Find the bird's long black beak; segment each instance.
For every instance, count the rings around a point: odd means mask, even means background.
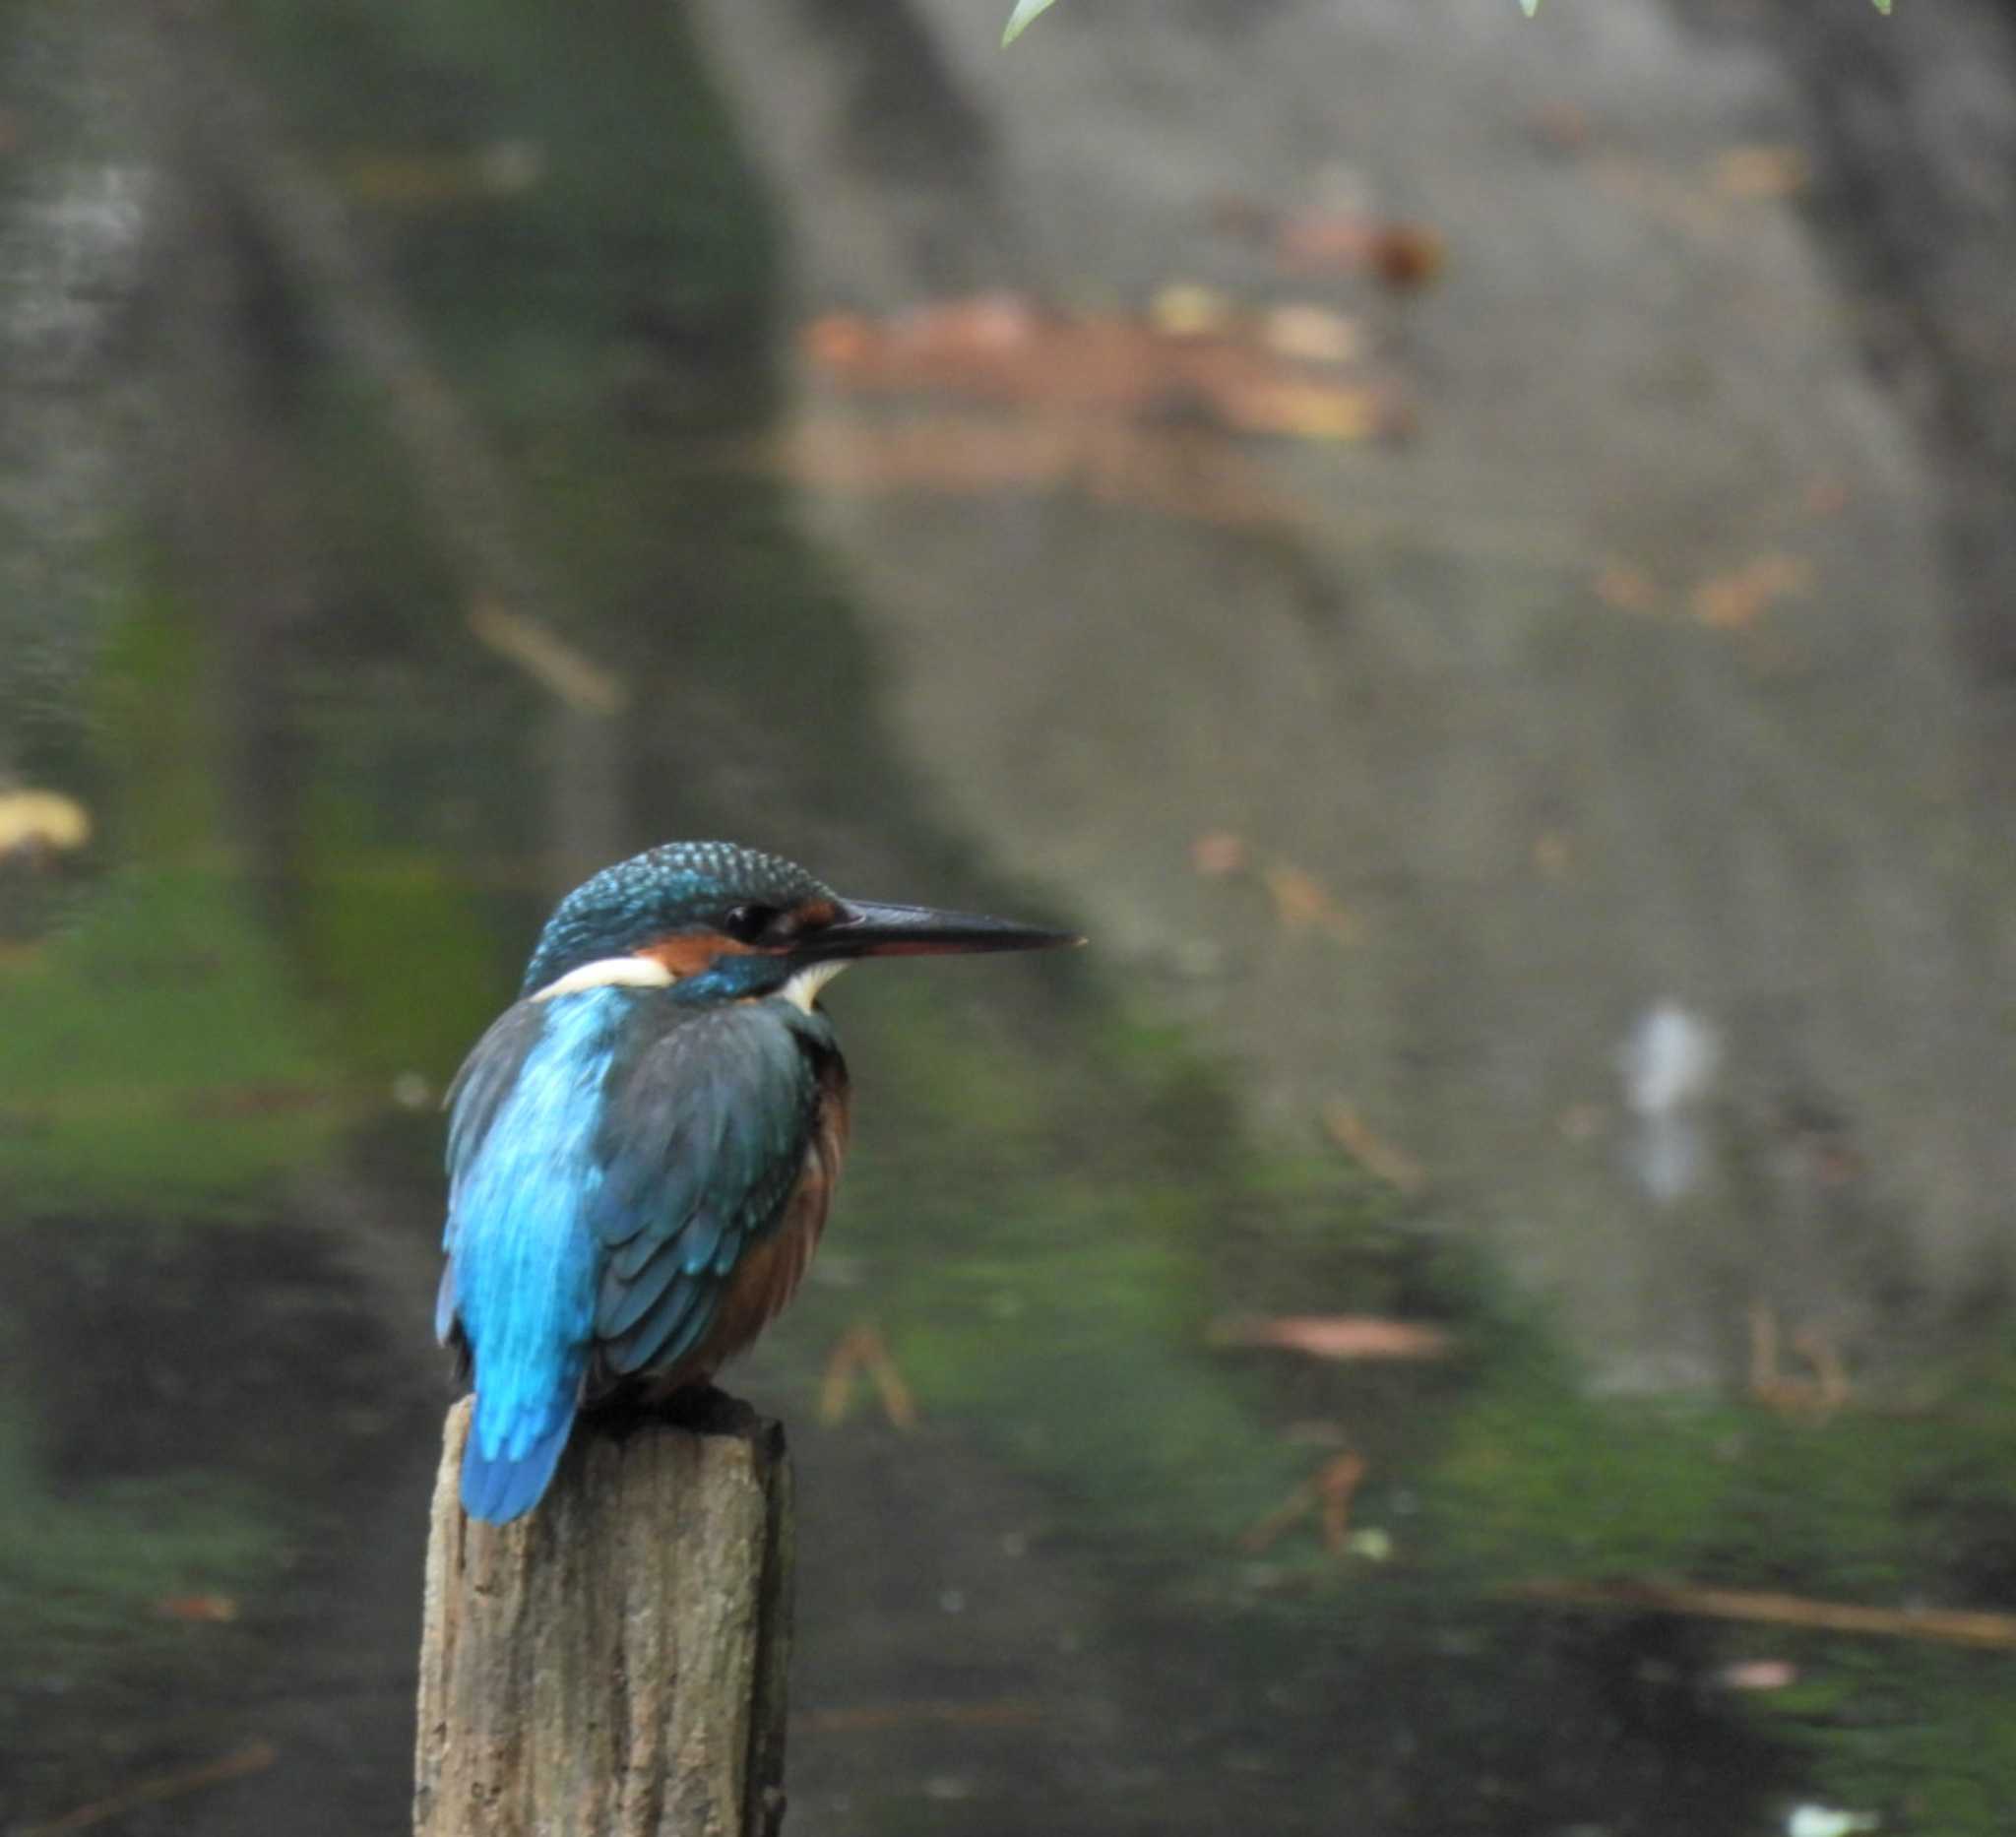
[[[843,901],[839,918],[806,940],[811,955],[827,958],[853,958],[871,956],[955,954],[1041,949],[1081,945],[1086,941],[1079,934],[988,917],[914,906]]]

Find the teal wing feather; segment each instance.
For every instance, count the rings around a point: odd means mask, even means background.
[[[633,1049],[621,1051],[609,1074],[597,1158],[603,1172],[587,1215],[601,1260],[594,1322],[598,1365],[606,1381],[669,1369],[702,1345],[717,1316],[730,1276],[743,1254],[776,1228],[801,1172],[818,1121],[823,1065],[839,1056],[828,1022],[779,999],[697,1010],[673,1029],[642,1034]]]

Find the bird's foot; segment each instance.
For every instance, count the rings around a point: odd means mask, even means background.
[[[755,1417],[751,1406],[709,1381],[687,1386],[659,1401],[655,1412],[660,1421],[703,1434],[742,1433]]]
[[[669,1425],[704,1435],[750,1435],[760,1422],[752,1406],[706,1380],[664,1394],[638,1385],[596,1401],[588,1411],[602,1431],[620,1439],[648,1425]]]

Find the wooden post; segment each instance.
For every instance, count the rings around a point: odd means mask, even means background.
[[[725,1399],[701,1432],[649,1419],[618,1438],[584,1423],[545,1500],[527,1518],[504,1528],[470,1522],[461,1510],[457,1480],[472,1408],[466,1399],[449,1414],[434,1500],[426,1570],[413,1821],[417,1837],[774,1837],[782,1825],[784,1734],[792,1551],[790,1474],[780,1426]]]

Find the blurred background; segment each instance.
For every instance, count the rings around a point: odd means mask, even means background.
[[[856,1075],[856,1152],[815,1279],[733,1385],[788,1424],[802,1478],[790,1830],[829,1833],[1990,1833],[2016,1812],[2016,1337],[2009,1314],[2016,626],[2016,16],[2002,0],[1550,0],[1531,25],[1510,0],[1063,0],[1004,55],[1005,0],[0,0],[0,1830],[341,1834],[406,1826],[421,1541],[448,1377],[429,1332],[441,1208],[439,1095],[563,890],[656,840],[723,834],[791,854],[847,892],[1052,918],[1096,939],[1072,958],[864,969],[829,997]]]

